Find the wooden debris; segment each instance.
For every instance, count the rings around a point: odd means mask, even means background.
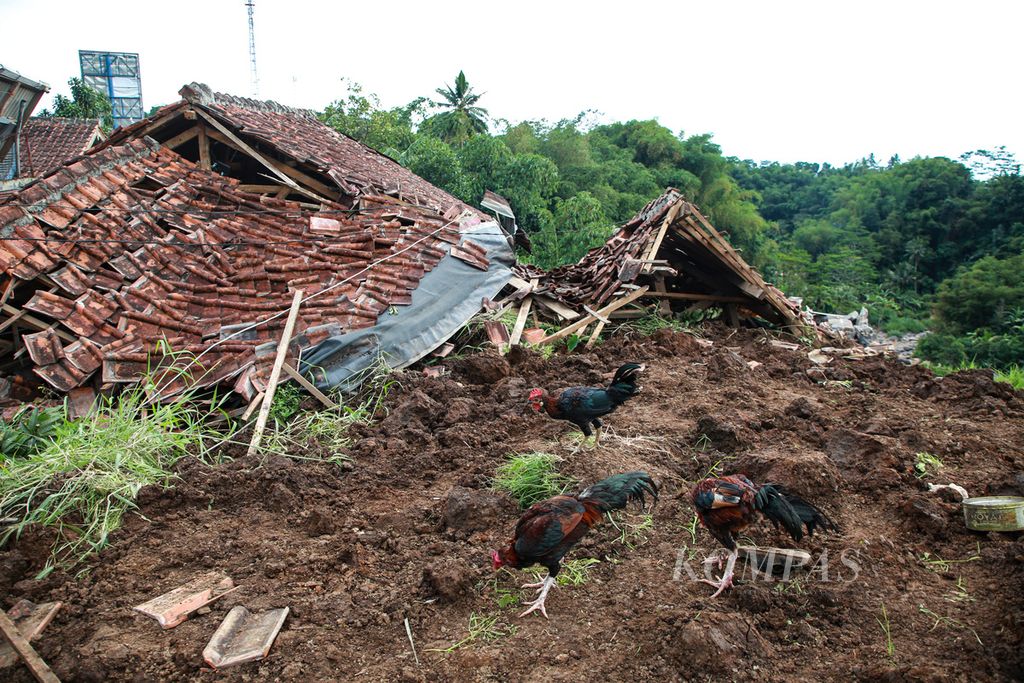
[[[0,629],[13,648],[21,658],[32,674],[41,683],[60,683],[58,678],[39,655],[35,651],[6,613],[0,611]]]
[[[28,600],[21,599],[6,614],[24,639],[29,642],[36,640],[52,620],[63,604],[62,602],[45,603],[37,605]],[[19,661],[19,656],[10,642],[0,642],[0,669],[15,665]]]
[[[315,386],[288,363],[284,363],[282,367],[283,371],[322,403],[326,407],[329,409],[337,408],[337,404]]]
[[[267,386],[248,451],[246,455],[254,455],[258,450],[268,418],[274,395],[288,351],[290,342],[295,326],[304,291],[300,289],[295,291],[292,303],[282,336],[278,347],[277,354]]]
[[[215,571],[203,574],[183,585],[133,608],[134,610],[154,619],[165,629],[173,628],[186,620],[191,613],[235,589],[231,578],[220,572]]]
[[[561,303],[547,296],[535,296],[537,303],[549,309],[555,313],[561,318],[565,320],[574,320],[580,317],[580,313],[575,311]]]
[[[597,319],[593,315],[589,315],[581,320],[574,323],[543,339],[541,343],[548,343],[567,336],[576,332],[584,328]],[[628,295],[617,300],[598,310],[598,314],[605,316],[621,307],[642,296],[648,292],[648,287],[642,287]]]
[[[289,608],[272,609],[261,614],[254,614],[239,604],[231,609],[203,651],[203,658],[210,666],[219,669],[265,658],[289,613]]]

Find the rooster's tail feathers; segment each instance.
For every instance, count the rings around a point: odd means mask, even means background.
[[[615,403],[620,404],[639,392],[639,388],[637,382],[640,373],[644,371],[646,365],[634,363],[626,363],[618,368],[607,390]]]
[[[578,496],[579,500],[588,500],[595,504],[602,512],[625,508],[631,500],[639,501],[642,506],[646,503],[645,494],[649,494],[656,503],[658,499],[658,487],[651,477],[645,472],[639,471],[613,475],[587,488]]]
[[[755,498],[755,507],[777,525],[781,524],[795,541],[801,541],[806,526],[807,534],[812,536],[815,528],[820,527],[827,530],[838,528],[820,509],[777,484],[765,484],[758,489]]]

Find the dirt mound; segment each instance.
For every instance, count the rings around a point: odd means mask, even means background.
[[[729,331],[702,345],[690,336],[663,331],[651,337],[619,335],[588,352],[544,358],[518,348],[504,358],[490,352],[446,362],[447,375],[436,378],[402,372],[377,425],[354,430],[347,466],[279,458],[258,462],[241,457],[213,468],[188,460],[179,464],[180,479],[171,490],[147,489],[111,544],[79,577],[57,571],[40,582],[31,579],[44,560],[49,540],[39,532],[0,552],[0,583],[6,608],[20,597],[67,604],[36,645],[63,679],[76,680],[607,680],[1015,680],[1024,676],[1024,594],[1024,539],[1018,534],[968,532],[956,502],[925,491],[924,481],[955,482],[978,494],[1024,487],[1024,406],[1019,395],[975,371],[936,380],[928,371],[879,358],[810,363],[804,350],[775,349],[763,332]],[[663,485],[650,529],[636,513],[594,530],[568,557],[598,559],[580,585],[557,586],[548,599],[550,619],[517,619],[532,573],[492,573],[488,552],[509,538],[519,512],[514,502],[489,490],[490,478],[507,453],[536,450],[557,453],[564,473],[586,483],[625,469],[646,469]],[[825,509],[843,530],[793,543],[767,523],[749,528],[742,542],[803,548],[815,563],[784,582],[746,577],[715,601],[708,586],[688,579],[719,546],[703,529],[693,529],[688,490],[697,479],[724,470],[785,484]],[[647,363],[642,393],[610,416],[601,449],[580,451],[556,438],[574,430],[526,408],[528,389],[602,383],[626,360]],[[205,670],[200,652],[227,610],[240,603],[254,610],[290,606],[291,613],[267,660],[216,673]],[[227,572],[241,588],[171,631],[163,631],[130,608],[210,568]],[[443,652],[466,637],[470,616],[497,617],[496,633]],[[939,474],[918,480],[913,463],[921,451],[941,459]],[[408,618],[421,662],[417,667],[404,629]],[[890,656],[880,623],[888,623],[894,649]],[[11,669],[13,681],[29,681],[26,671]]]

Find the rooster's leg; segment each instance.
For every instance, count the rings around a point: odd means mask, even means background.
[[[702,579],[702,581],[718,588],[711,598],[714,598],[721,594],[725,589],[731,587],[733,584],[734,567],[738,557],[738,548],[731,551],[729,554],[725,572],[718,582]]]
[[[518,616],[523,617],[535,611],[539,611],[546,618],[548,618],[545,607],[545,600],[548,593],[551,588],[555,583],[555,578],[550,575],[539,584],[535,584],[530,587],[540,586],[539,594],[535,601],[527,605],[528,609]]]

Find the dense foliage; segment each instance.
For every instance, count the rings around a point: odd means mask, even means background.
[[[872,157],[838,168],[827,164],[758,162],[726,157],[708,134],[677,134],[653,120],[596,124],[588,111],[569,121],[488,122],[489,114],[461,71],[453,85],[438,90],[440,102],[419,98],[404,107],[385,109],[355,86],[322,113],[327,124],[398,160],[420,175],[469,203],[479,202],[486,188],[506,196],[535,245],[527,259],[547,268],[577,260],[666,187],[676,187],[693,200],[768,279],[817,310],[846,312],[867,304],[873,320],[892,333],[937,330],[921,348],[925,357],[1003,365],[1024,361],[1024,178],[1013,155],[1003,148],[970,152],[955,160],[940,158],[891,159],[883,166]]]

